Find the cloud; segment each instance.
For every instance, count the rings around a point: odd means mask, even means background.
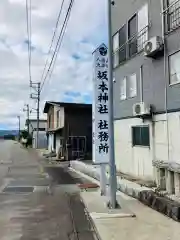
[[[66,31],[51,79],[47,79],[44,86],[41,97],[41,117],[45,117],[42,112],[45,100],[79,102],[91,102],[92,98],[92,52],[97,46],[106,41],[106,1],[102,0],[75,0],[75,1]],[[0,3],[0,87],[0,128],[5,125],[9,128],[18,128],[17,114],[21,116],[23,126],[25,119],[25,115],[22,111],[24,104],[29,102],[32,107],[35,107],[35,101],[29,101],[29,91],[28,63],[27,42],[28,44],[26,25],[26,12],[24,0],[1,0]],[[32,47],[32,80],[37,81],[41,80],[42,73],[47,56],[48,51],[61,3],[59,0],[53,0],[50,4],[50,0],[32,0],[32,37],[31,41]],[[65,5],[62,14],[60,26],[58,32],[59,34],[69,2],[65,1]],[[54,43],[53,49],[56,47]],[[55,40],[57,41],[57,35]]]

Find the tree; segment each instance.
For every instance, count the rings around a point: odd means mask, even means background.
[[[29,135],[27,130],[22,130],[20,133],[20,137],[26,139],[28,138],[28,134]]]
[[[32,146],[32,137],[28,132],[27,130],[22,130],[20,134],[20,138],[28,139],[27,140],[27,144],[28,146]]]

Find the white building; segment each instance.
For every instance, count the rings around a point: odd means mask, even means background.
[[[175,193],[180,195],[180,149],[179,145],[180,139],[180,45],[179,37],[180,33],[180,1],[175,0],[165,1],[158,0],[154,1],[146,0],[127,0],[129,1],[119,0],[112,7],[113,54],[114,58],[114,103],[115,137],[115,150],[117,170],[140,179],[155,181],[160,188],[165,189],[170,193]]]
[[[46,132],[47,120],[43,119],[40,119],[39,122],[39,133],[38,148],[40,149],[47,148],[47,136]],[[32,147],[35,148],[37,147],[37,119],[29,119],[29,132],[32,136],[33,140]],[[28,122],[26,119],[26,126],[28,126]]]

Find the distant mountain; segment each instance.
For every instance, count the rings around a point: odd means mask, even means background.
[[[16,136],[20,133],[19,132],[18,130],[0,130],[0,137],[3,136],[8,135],[12,135]]]

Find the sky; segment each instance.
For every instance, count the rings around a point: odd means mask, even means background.
[[[41,118],[45,118],[43,111],[45,101],[57,101],[90,103],[92,100],[92,78],[93,72],[92,63],[93,61],[92,52],[107,39],[106,0],[75,0],[66,31],[57,60],[52,77],[46,81],[41,94],[40,114]],[[21,129],[24,125],[26,114],[23,110],[25,104],[29,103],[32,108],[35,108],[36,104],[35,100],[30,100],[29,96],[32,91],[29,87],[28,62],[27,39],[26,16],[26,0],[0,0],[0,129],[18,129],[18,123],[17,115],[21,115]],[[32,56],[32,64],[31,68],[32,74],[32,81],[40,81],[51,41],[57,18],[61,4],[61,0],[32,0],[32,38],[31,42]],[[70,0],[65,0],[65,4],[63,10],[58,31],[59,34],[68,6]],[[57,33],[53,47],[54,50],[58,35]],[[32,113],[31,118],[36,118],[35,113]]]

